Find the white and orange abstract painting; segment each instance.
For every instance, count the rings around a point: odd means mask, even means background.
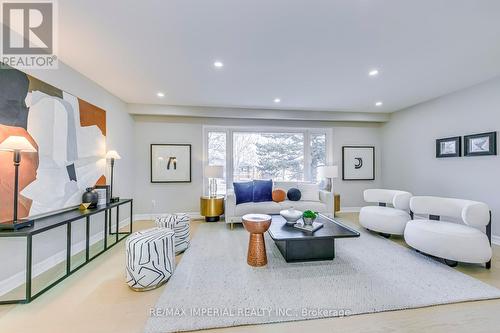
[[[2,68],[0,72],[0,142],[12,135],[20,135],[26,137],[37,150],[37,153],[23,153],[20,168],[18,215],[22,217],[34,216],[78,205],[81,201],[81,197],[86,188],[105,184],[106,152],[106,115],[105,111],[70,94],[43,82],[18,70]],[[14,170],[12,153],[0,151],[0,222],[12,221],[13,207]]]

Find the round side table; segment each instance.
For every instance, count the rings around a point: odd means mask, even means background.
[[[242,221],[245,228],[250,234],[248,249],[247,260],[248,265],[255,267],[258,267],[267,265],[267,258],[266,251],[265,242],[263,234],[268,230],[271,224],[272,218],[271,216],[263,214],[247,214],[242,217]]]
[[[216,222],[220,220],[220,216],[224,213],[224,196],[218,196],[214,197],[206,196],[202,196],[200,199],[200,214],[205,217],[205,222]]]

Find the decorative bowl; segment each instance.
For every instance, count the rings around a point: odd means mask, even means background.
[[[302,216],[303,212],[298,210],[292,209],[294,208],[288,208],[290,209],[282,210],[280,211],[280,215],[286,220],[286,224],[289,225],[294,225]]]

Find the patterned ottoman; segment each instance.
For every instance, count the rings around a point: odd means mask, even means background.
[[[179,214],[170,214],[155,218],[156,227],[160,227],[167,228],[174,230],[175,234],[175,250],[176,254],[182,253],[184,251],[189,247],[190,241],[190,217],[186,214],[183,213]]]
[[[127,238],[126,245],[126,264],[127,284],[133,289],[137,291],[142,291],[154,289],[165,283],[173,273],[175,268],[174,239],[174,231],[169,228],[154,228],[136,232]]]

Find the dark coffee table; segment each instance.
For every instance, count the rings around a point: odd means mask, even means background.
[[[272,222],[268,232],[283,256],[287,262],[313,261],[320,260],[333,260],[335,257],[335,238],[352,238],[361,236],[359,232],[324,215],[320,214],[315,221],[325,224],[322,228],[313,233],[302,231],[287,225],[285,219],[279,215],[272,215]]]

